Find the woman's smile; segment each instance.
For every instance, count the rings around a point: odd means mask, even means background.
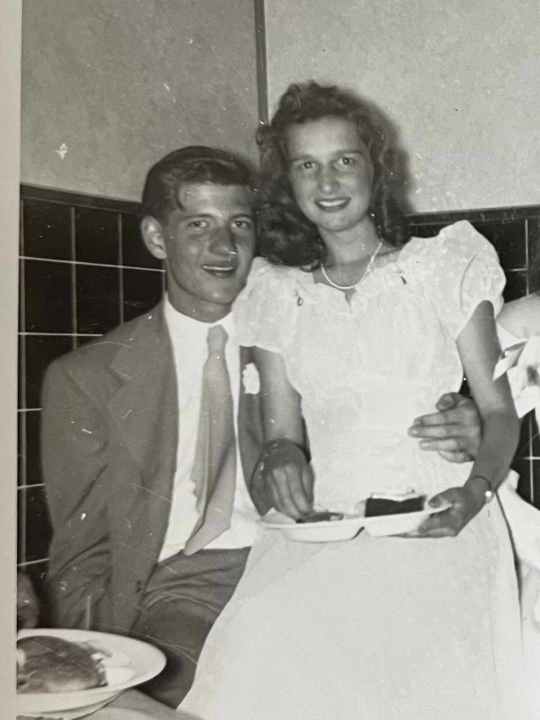
[[[321,198],[314,201],[317,206],[324,212],[337,212],[343,210],[350,202],[350,198]]]
[[[339,233],[356,228],[368,216],[373,178],[373,169],[368,150],[360,138],[354,122],[339,117],[327,116],[320,119],[292,125],[287,129],[287,150],[289,157],[289,177],[297,203],[306,217],[316,225],[323,236],[325,231]]]

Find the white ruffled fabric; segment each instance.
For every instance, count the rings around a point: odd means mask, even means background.
[[[345,543],[296,544],[271,531],[262,534],[255,544],[238,589],[211,632],[204,647],[193,688],[181,707],[206,720],[299,720],[350,720],[355,717],[377,720],[512,720],[525,717],[520,706],[520,619],[516,577],[509,534],[498,503],[490,503],[457,537],[439,540],[359,537]],[[461,221],[430,239],[413,238],[401,251],[373,270],[358,286],[349,303],[341,293],[297,269],[275,267],[257,260],[247,288],[236,304],[236,323],[242,344],[262,347],[282,354],[290,380],[300,394],[311,443],[317,501],[326,508],[348,508],[374,491],[414,489],[430,494],[465,481],[470,466],[444,462],[436,453],[422,452],[406,431],[413,417],[431,411],[440,394],[461,386],[462,370],[455,339],[479,303],[488,299],[498,312],[505,279],[492,246],[467,223]]]
[[[518,476],[514,473],[501,487],[498,493],[511,533],[520,568],[522,621],[523,641],[531,700],[535,715],[540,718],[540,510],[523,500],[517,493]],[[507,373],[518,415],[522,417],[534,409],[537,423],[536,432],[540,427],[540,336],[533,336],[525,340],[519,340],[499,325],[499,336],[504,352],[495,370],[495,377]]]

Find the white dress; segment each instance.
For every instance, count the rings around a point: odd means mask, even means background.
[[[540,717],[540,518],[540,510],[523,500],[516,491],[518,477],[514,474],[500,487],[499,496],[510,530],[519,565],[523,642],[527,683],[530,694],[530,701],[536,717]],[[519,345],[522,341],[499,324],[499,339],[503,348],[519,348],[520,355],[514,360],[511,349],[506,355],[511,363],[508,373],[516,408],[520,417],[534,409],[537,424],[536,431],[540,428],[540,385],[527,382],[527,366],[540,370],[540,336],[533,336],[527,340],[523,350]]]
[[[433,539],[372,538],[363,532],[350,542],[309,544],[290,542],[277,533],[260,533],[237,591],[211,631],[200,660],[194,686],[180,707],[205,720],[470,720],[511,720],[526,716],[518,707],[521,654],[517,586],[509,535],[498,503],[487,505],[457,538]],[[494,249],[466,221],[445,228],[435,239],[414,238],[389,262],[366,277],[350,300],[298,269],[273,267],[261,259],[255,262],[249,284],[236,305],[242,343],[280,352],[285,361],[289,378],[300,394],[311,445],[318,506],[345,509],[375,491],[414,488],[429,495],[464,482],[471,467],[445,462],[436,453],[422,452],[406,431],[414,417],[431,411],[442,392],[461,387],[462,369],[454,341],[479,302],[489,299],[499,311],[504,278]]]

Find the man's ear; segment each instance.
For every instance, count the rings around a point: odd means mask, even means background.
[[[165,260],[167,257],[166,247],[163,230],[161,223],[152,216],[145,216],[141,222],[141,231],[145,245],[148,250],[153,256],[159,260]]]

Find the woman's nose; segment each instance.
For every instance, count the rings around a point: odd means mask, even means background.
[[[332,192],[337,188],[338,183],[334,169],[331,167],[321,168],[319,175],[319,188],[321,192],[328,193]]]

